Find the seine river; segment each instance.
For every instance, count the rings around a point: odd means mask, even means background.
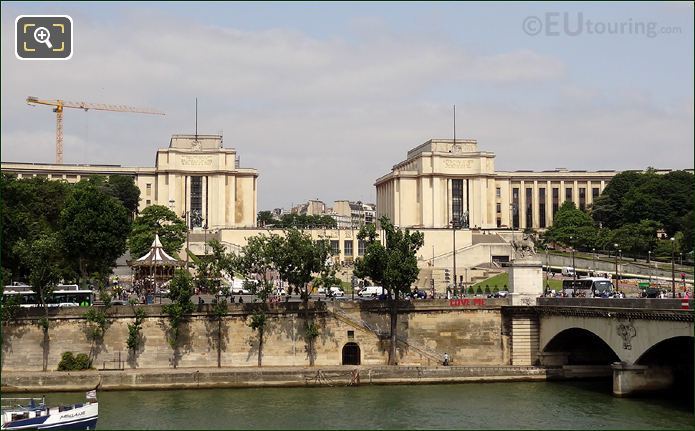
[[[675,399],[623,399],[610,396],[610,382],[536,382],[532,383],[477,383],[450,385],[379,386],[312,388],[215,389],[209,390],[99,392],[100,411],[98,429],[453,429],[692,429],[695,421],[691,404]],[[48,403],[83,401],[83,393],[61,393],[47,395]]]

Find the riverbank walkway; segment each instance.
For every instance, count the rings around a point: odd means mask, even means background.
[[[2,372],[1,389],[3,393],[85,391],[94,389],[107,391],[132,390],[218,388],[285,387],[306,387],[355,386],[369,384],[416,384],[547,380],[553,372],[540,367],[526,366],[439,366],[433,367],[376,365],[370,366],[265,367],[134,369],[111,371],[92,370],[67,372],[52,371],[44,372]]]

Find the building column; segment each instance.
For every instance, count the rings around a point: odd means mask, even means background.
[[[592,184],[591,180],[587,180],[586,183],[586,203],[587,207],[593,204],[593,193]]]
[[[522,230],[527,227],[526,224],[526,201],[525,182],[521,179],[519,189],[519,206],[518,210],[519,218],[519,224],[517,228],[520,230]]]
[[[547,180],[546,187],[546,227],[550,227],[553,223],[553,217],[554,215],[552,211],[553,206],[552,199],[552,182]]]
[[[533,200],[533,204],[532,211],[533,209],[532,220],[532,227],[535,229],[539,228],[540,223],[539,218],[540,220],[539,207],[539,192],[538,181],[534,179],[533,186],[532,196]]]
[[[566,192],[565,191],[565,184],[564,180],[560,180],[559,192],[559,196],[558,206],[561,207],[565,201]]]
[[[574,179],[572,190],[573,188],[572,194],[573,202],[575,203],[575,207],[578,208],[580,207],[579,192],[578,181]]]

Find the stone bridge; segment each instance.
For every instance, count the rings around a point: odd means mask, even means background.
[[[693,385],[693,341],[694,337],[693,314],[693,301],[674,299],[609,299],[587,298],[538,298],[536,307],[511,307],[506,312],[510,318],[512,329],[512,361],[518,364],[526,362],[563,370],[565,377],[613,375],[613,393],[623,397],[637,392],[663,390],[683,383]]]

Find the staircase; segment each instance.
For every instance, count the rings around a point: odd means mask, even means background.
[[[334,306],[331,311],[337,319],[353,327],[371,332],[377,336],[380,340],[389,339],[390,335],[390,329],[386,330],[382,330],[378,325],[371,324],[361,319],[356,319],[349,315],[339,308]],[[427,357],[429,361],[433,361],[438,364],[443,359],[443,353],[437,352],[419,344],[408,340],[404,336],[396,335],[397,342],[409,349],[412,349],[423,356]]]

